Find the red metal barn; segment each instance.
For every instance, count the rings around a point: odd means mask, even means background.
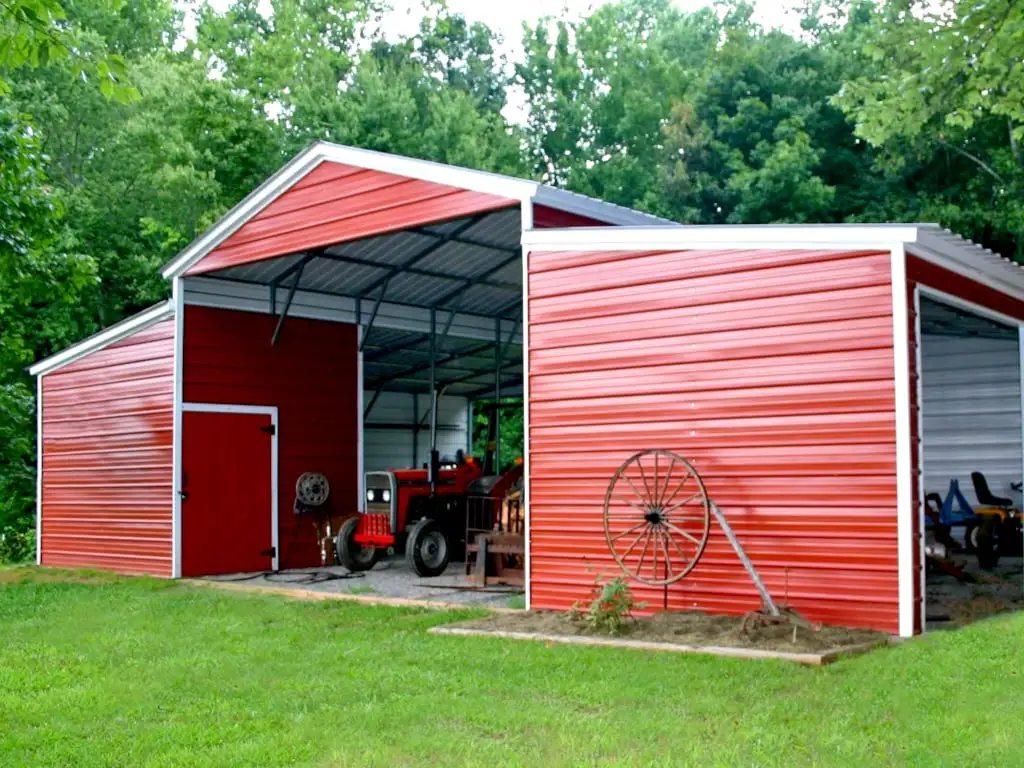
[[[943,492],[950,479],[981,469],[1007,494],[1022,468],[1020,329],[1024,319],[1024,275],[1019,266],[934,226],[780,226],[538,231],[523,236],[527,265],[526,341],[530,607],[564,609],[587,595],[596,573],[617,574],[602,527],[605,488],[620,462],[640,449],[674,450],[694,464],[772,593],[815,620],[909,635],[922,630],[925,604],[923,492]],[[712,524],[710,540],[695,570],[667,590],[636,584],[635,592],[649,607],[739,613],[758,607],[757,592],[722,533]]]
[[[1024,277],[1017,266],[931,225],[687,227],[528,181],[329,144],[317,144],[291,161],[165,267],[173,298],[32,367],[40,379],[38,562],[172,577],[315,566],[322,558],[314,528],[291,512],[297,476],[321,471],[330,480],[332,511],[340,517],[362,508],[364,471],[422,464],[429,448],[425,423],[435,391],[441,393],[434,433],[442,453],[467,448],[473,402],[476,398],[522,393],[527,407],[528,605],[561,610],[588,596],[596,575],[617,573],[602,527],[605,493],[616,467],[636,451],[664,448],[691,460],[774,596],[816,620],[909,635],[921,629],[926,597],[922,503],[925,494],[980,468],[1003,493],[1023,472],[1019,327],[1024,318]],[[666,591],[634,585],[649,606],[741,613],[758,606],[758,594],[716,526],[694,571]]]
[[[521,393],[522,231],[531,227],[668,224],[660,219],[528,181],[321,142],[299,155],[227,214],[164,269],[174,297],[32,367],[39,387],[38,559],[43,565],[100,568],[170,577],[313,566],[322,562],[314,528],[291,512],[296,479],[304,471],[322,472],[330,481],[332,511],[342,516],[360,510],[363,470],[420,465],[429,447],[423,422],[434,390],[443,391],[435,433],[442,452],[466,449],[473,399],[500,391]]]

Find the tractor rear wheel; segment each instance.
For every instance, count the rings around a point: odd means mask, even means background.
[[[349,517],[342,525],[336,537],[336,552],[339,563],[351,572],[361,572],[371,569],[376,563],[380,557],[381,553],[379,549],[372,547],[364,547],[358,543],[354,539],[359,523],[359,517]]]
[[[437,522],[429,518],[422,518],[415,525],[409,534],[406,545],[406,558],[411,569],[420,577],[433,577],[441,575],[447,567],[450,556],[450,549],[447,536]]]

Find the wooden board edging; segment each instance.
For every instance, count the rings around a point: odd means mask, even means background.
[[[789,661],[811,666],[824,666],[842,658],[859,655],[887,644],[885,639],[841,647],[820,653],[775,651],[722,646],[704,646],[676,643],[635,640],[607,637],[556,635],[526,632],[497,631],[457,627],[438,626],[427,629],[430,634],[478,637],[482,636],[560,644],[622,648],[640,650],[700,654],[747,659],[769,659]]]

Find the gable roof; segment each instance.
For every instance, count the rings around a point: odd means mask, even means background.
[[[533,181],[429,161],[319,141],[292,159],[234,207],[203,234],[197,238],[162,269],[162,275],[169,279],[182,274],[322,163],[332,162],[506,198],[512,201],[531,201],[562,211],[592,218],[612,225],[629,226],[674,226],[674,222]]]

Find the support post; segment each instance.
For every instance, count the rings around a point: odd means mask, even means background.
[[[500,461],[501,431],[500,427],[501,415],[500,403],[501,393],[501,374],[503,355],[503,350],[501,342],[501,317],[495,317],[495,384],[494,388],[495,406],[493,410],[495,422],[493,433],[495,437],[494,458],[494,469],[496,474],[500,474]]]
[[[376,300],[367,325],[363,328],[362,337],[360,341],[359,349],[360,353],[365,347],[366,342],[373,327],[377,315],[390,281],[390,276],[382,285],[378,296]],[[362,297],[356,300],[361,304]]]
[[[430,313],[429,376],[429,384],[431,400],[430,427],[430,443],[429,476],[432,496],[436,489],[436,475],[438,464],[436,441],[437,413],[436,364],[436,309],[431,308]]]
[[[283,326],[284,322],[293,300],[304,271],[306,260],[302,260],[296,272],[295,277],[289,289],[285,304],[280,315],[274,331],[271,342],[272,346],[276,344]],[[276,285],[271,288],[276,292]]]

